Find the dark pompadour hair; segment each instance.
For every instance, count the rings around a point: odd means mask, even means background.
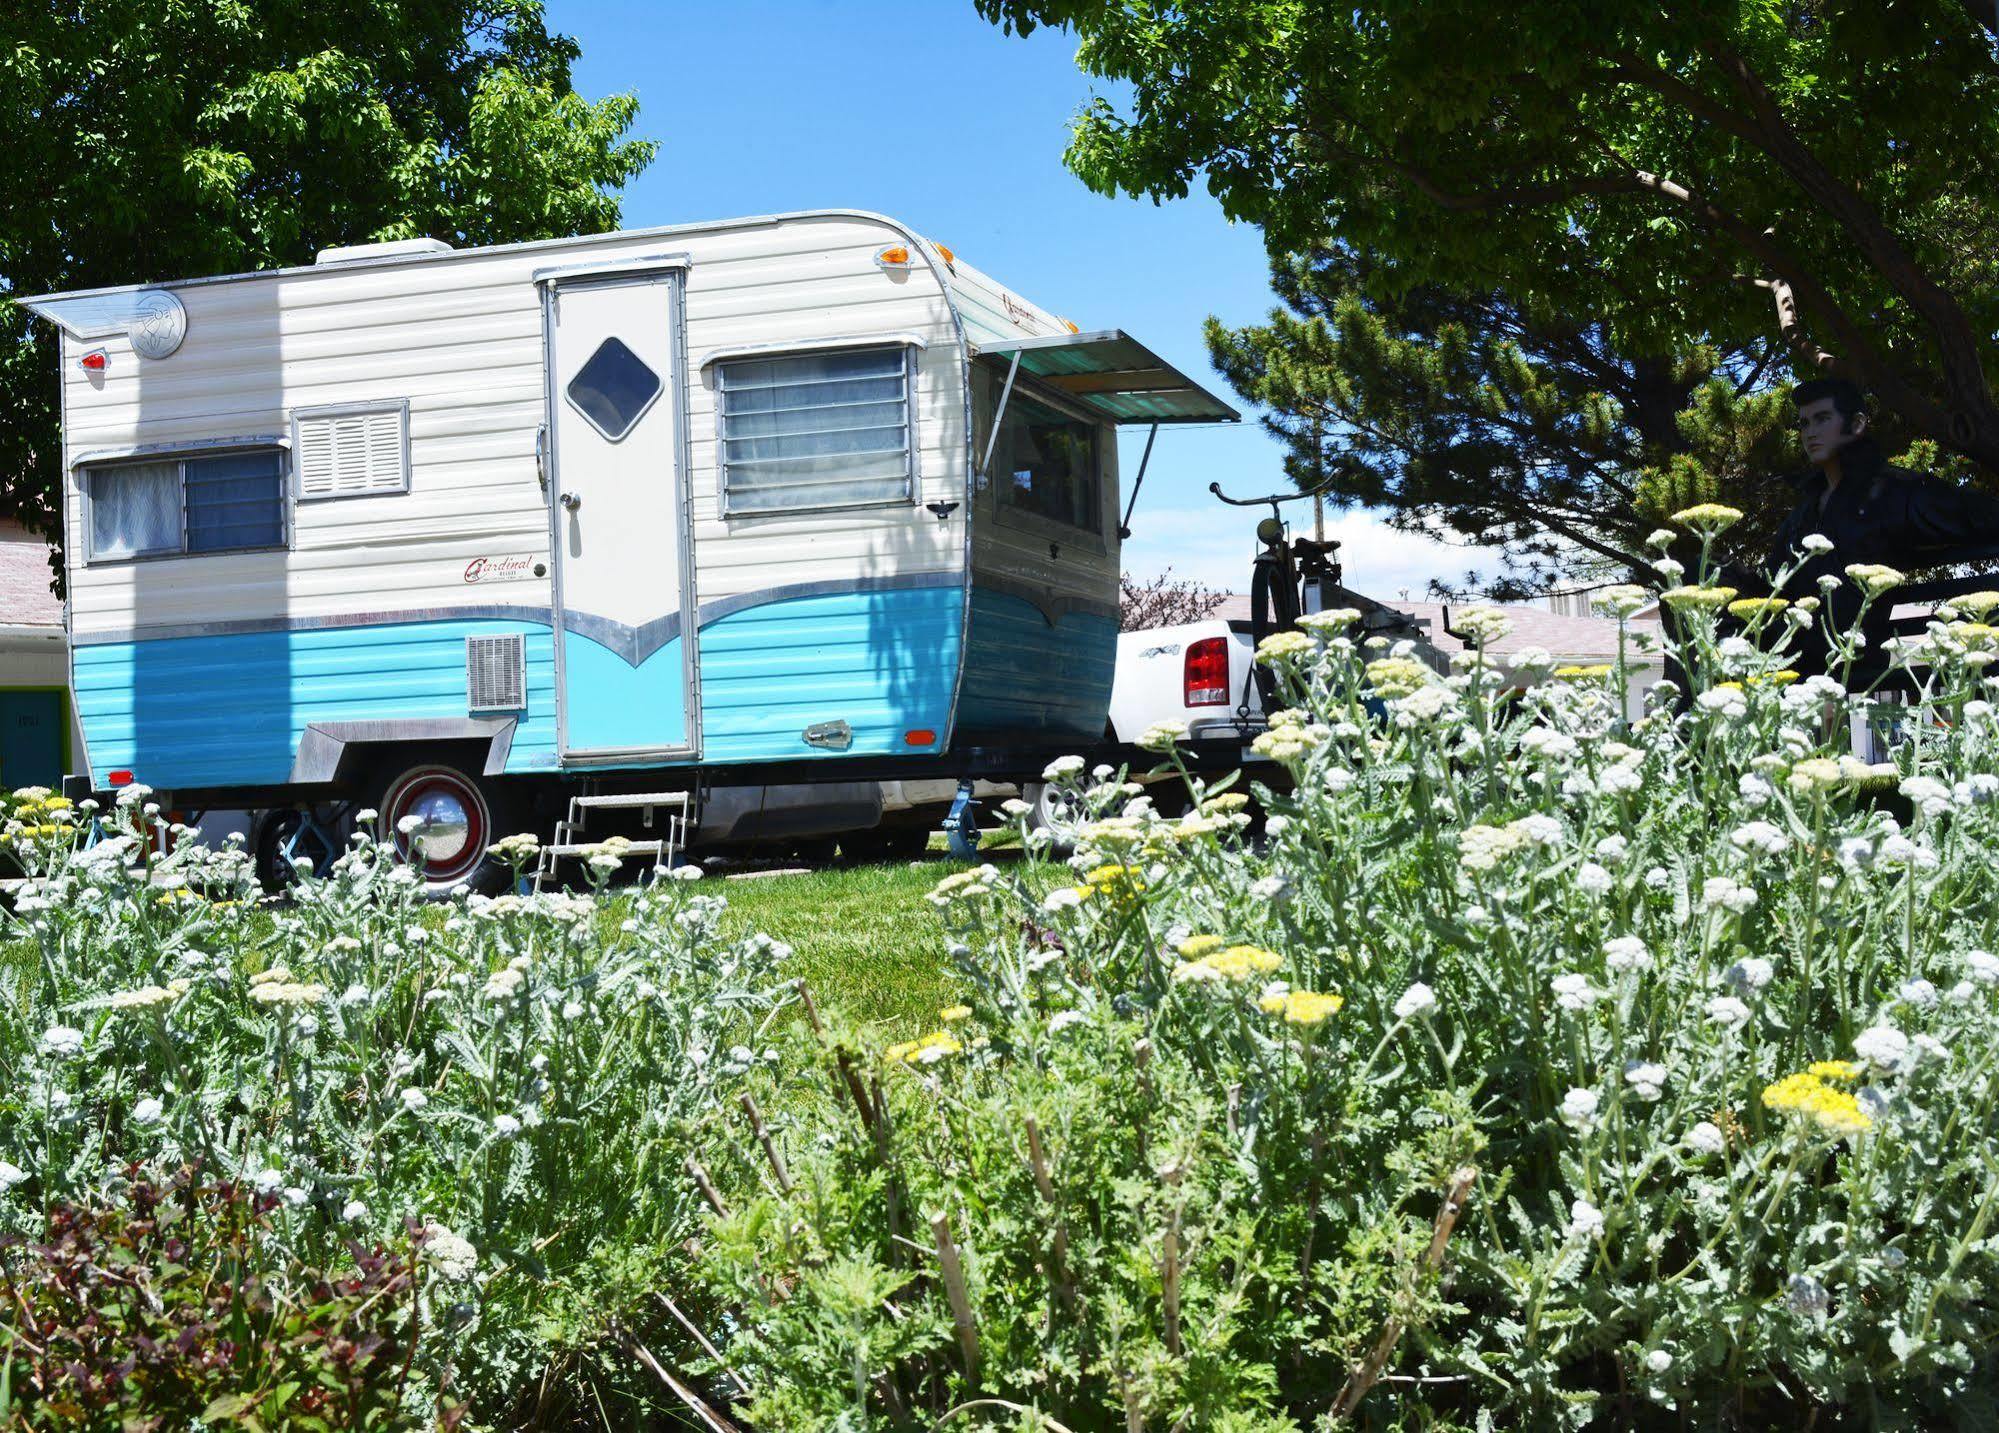
[[[1848,419],[1866,414],[1867,408],[1865,396],[1859,387],[1848,379],[1827,377],[1811,379],[1797,385],[1791,391],[1791,399],[1797,408],[1824,399],[1831,399],[1842,418]]]

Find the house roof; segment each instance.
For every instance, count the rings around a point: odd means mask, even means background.
[[[11,521],[0,522],[0,626],[21,627],[45,626],[60,629],[63,623],[63,604],[50,590],[50,543]]]
[[[1618,650],[1618,623],[1613,619],[1564,615],[1533,604],[1445,604],[1396,601],[1385,604],[1424,622],[1427,639],[1443,651],[1460,651],[1467,645],[1445,631],[1445,613],[1449,611],[1453,623],[1474,605],[1494,606],[1512,620],[1513,629],[1505,636],[1487,645],[1489,653],[1504,658],[1537,647],[1562,660],[1614,661]],[[1632,621],[1631,628],[1658,630],[1657,622]]]

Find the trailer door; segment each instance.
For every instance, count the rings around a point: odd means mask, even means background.
[[[611,275],[592,273],[544,278],[544,321],[548,352],[551,516],[558,636],[558,739],[564,764],[638,764],[699,754],[682,364],[680,272],[656,268]]]

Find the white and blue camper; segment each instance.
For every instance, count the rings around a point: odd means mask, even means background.
[[[188,806],[285,806],[339,795],[434,822],[428,853],[435,882],[464,879],[503,827],[580,789],[604,799],[728,780],[955,773],[953,758],[975,750],[1041,751],[1102,738],[1116,648],[1120,537],[1115,427],[1234,420],[1235,411],[1119,331],[1080,332],[890,218],[834,210],[471,249],[423,239],[326,251],[309,267],[32,298],[24,306],[60,328],[68,630],[83,750],[76,784],[100,791],[139,781]]]

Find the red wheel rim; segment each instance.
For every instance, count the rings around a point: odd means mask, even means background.
[[[419,868],[427,884],[446,887],[467,877],[481,864],[490,841],[490,812],[477,783],[453,767],[431,766],[410,770],[394,782],[384,798],[381,819],[402,857],[415,863],[413,854],[421,841],[422,858]],[[411,816],[423,818],[423,826],[409,833],[401,828]]]

